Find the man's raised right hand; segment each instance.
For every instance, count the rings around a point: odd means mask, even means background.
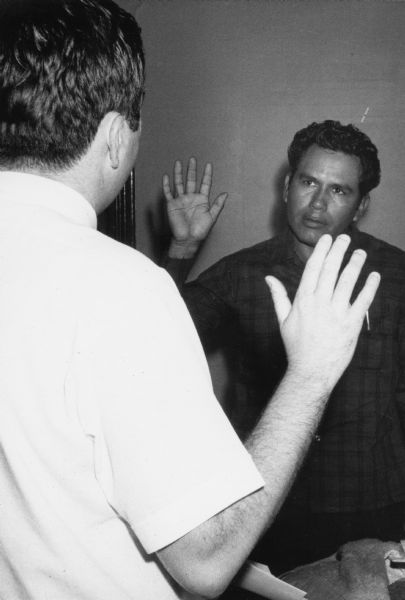
[[[175,160],[174,171],[174,195],[172,192],[169,177],[166,173],[163,177],[163,193],[166,199],[168,219],[172,234],[172,240],[169,250],[169,258],[193,258],[202,243],[206,238],[211,230],[224,206],[228,193],[223,193],[216,197],[211,203],[209,198],[212,184],[212,164],[208,162],[205,166],[200,186],[197,185],[197,165],[195,157],[190,157],[184,186],[182,164],[179,160]]]

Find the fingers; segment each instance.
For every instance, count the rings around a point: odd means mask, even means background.
[[[367,255],[365,251],[361,249],[356,249],[353,253],[348,263],[337,280],[338,275],[344,255],[350,243],[350,238],[345,235],[341,235],[336,239],[324,261],[317,285],[317,293],[319,297],[330,298],[335,306],[345,309],[350,305],[350,300],[355,286],[366,259]],[[380,281],[380,275],[374,271],[368,277],[366,282],[350,310],[352,317],[360,322],[362,321],[376,294]]]
[[[226,193],[222,193],[216,198],[210,208],[210,212],[212,219],[213,223],[215,223],[217,219],[225,204],[226,198],[227,200],[228,194]]]
[[[362,289],[359,293],[355,301],[352,305],[351,310],[354,317],[362,321],[374,298],[378,289],[381,278],[380,274],[376,272],[371,272],[368,277],[365,284]]]
[[[333,295],[334,304],[339,304],[346,307],[349,304],[352,294],[354,288],[366,259],[366,251],[357,248],[353,253],[348,263],[342,272],[336,285]]]
[[[311,255],[306,264],[300,284],[296,295],[312,293],[316,288],[323,265],[332,243],[332,237],[329,235],[323,235],[318,241]]]
[[[274,304],[276,314],[280,327],[284,322],[288,316],[290,312],[291,308],[291,303],[289,299],[285,288],[283,284],[276,278],[272,276],[266,276],[265,280],[270,290]]]
[[[167,201],[173,200],[173,198],[170,186],[170,179],[168,175],[164,174],[162,179],[162,183],[163,193]]]
[[[174,184],[176,196],[182,196],[185,194],[195,194],[197,186],[197,162],[195,157],[190,157],[187,168],[185,187],[183,182],[182,163],[180,160],[176,160],[174,164]],[[212,182],[212,163],[207,163],[204,170],[199,193],[207,197],[208,198],[211,190]],[[173,200],[173,195],[170,186],[170,178],[166,173],[163,177],[163,192],[166,200]],[[223,206],[223,195],[222,193],[219,202],[219,213]]]
[[[181,161],[177,160],[175,161],[174,170],[174,182],[177,196],[182,196],[184,193],[183,181],[182,170],[182,165]]]
[[[204,195],[208,198],[208,197],[210,193],[212,182],[212,165],[211,163],[207,163],[205,167],[203,175],[200,189],[200,193]]]
[[[189,194],[194,194],[196,190],[196,160],[193,156],[189,160],[187,171],[186,182],[186,193]]]
[[[316,288],[316,291],[319,297],[327,299],[331,298],[334,292],[335,286],[344,257],[350,243],[350,237],[346,235],[339,235],[333,243],[323,263]],[[356,280],[362,265],[360,265],[360,269],[357,271]]]

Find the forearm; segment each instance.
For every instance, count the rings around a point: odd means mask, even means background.
[[[273,521],[289,490],[309,445],[327,401],[329,390],[320,382],[313,382],[294,373],[288,372],[265,411],[260,421],[246,444],[265,481],[264,488],[236,503],[200,526],[175,544],[180,557],[185,552],[188,557],[193,556],[191,563],[196,564],[189,581],[180,581],[186,587],[197,584],[199,576],[203,578],[201,584],[210,582],[213,588],[213,597],[227,586],[234,577],[238,568],[244,563],[263,532]],[[161,557],[166,566],[177,580],[179,576],[166,561],[164,552]],[[202,589],[197,585],[196,589]]]
[[[176,284],[177,288],[181,291],[183,286],[187,279],[189,273],[193,265],[194,260],[190,259],[178,259],[172,258],[167,255],[163,259],[161,265],[169,274],[172,278]]]
[[[179,290],[181,291],[182,287],[186,281],[189,273],[192,267],[200,245],[199,243],[191,241],[179,242],[174,239],[172,239],[168,250],[161,263],[161,265],[170,275],[176,284]]]
[[[224,513],[223,520],[228,523],[225,531],[229,531],[229,548],[232,552],[234,544],[238,546],[247,557],[263,532],[271,525],[288,493],[305,456],[324,410],[331,390],[320,380],[313,382],[295,372],[287,371],[286,375],[268,404],[258,424],[246,442],[246,446],[265,481],[264,489],[236,503],[233,508]],[[234,539],[235,534],[239,539]]]
[[[184,260],[182,259],[194,260],[200,248],[202,242],[190,239],[183,241],[178,241],[173,238],[169,246],[168,253],[167,252],[169,259],[177,259]]]
[[[289,369],[262,415],[260,420],[245,444],[265,481],[265,500],[263,520],[263,524],[270,525],[287,495],[304,459],[318,426],[333,387],[332,383],[324,380],[321,373],[317,379],[294,370]]]

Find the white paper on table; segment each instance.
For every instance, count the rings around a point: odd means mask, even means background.
[[[247,561],[242,573],[235,583],[237,586],[259,595],[270,600],[301,600],[306,598],[306,592],[303,591],[273,576],[267,566],[262,564],[251,561]]]

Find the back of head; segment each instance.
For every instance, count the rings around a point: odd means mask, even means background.
[[[355,156],[360,159],[362,170],[361,180],[359,185],[361,196],[365,196],[368,192],[379,184],[380,178],[380,164],[376,147],[367,135],[351,124],[343,125],[338,121],[326,120],[320,123],[314,122],[296,133],[291,144],[288,149],[288,157],[291,173],[294,174],[303,155],[309,147],[315,144],[323,148]]]
[[[144,91],[144,57],[140,30],[134,18],[116,5],[112,0],[3,0],[0,7],[0,169],[26,169],[58,171],[71,167],[86,151],[94,138],[101,120],[109,111],[116,111],[124,116],[133,130],[137,130]]]

